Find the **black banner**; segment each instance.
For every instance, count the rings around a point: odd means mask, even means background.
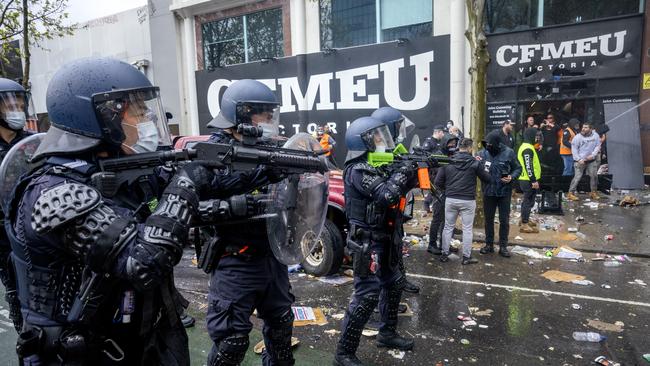
[[[445,123],[449,118],[449,36],[438,36],[402,42],[393,42],[342,49],[224,67],[212,71],[202,70],[196,72],[198,106],[201,134],[209,134],[210,130],[205,126],[219,111],[219,101],[226,88],[233,80],[246,79],[257,79],[270,87],[281,102],[281,130],[284,135],[290,136],[298,132],[313,132],[317,126],[329,124],[337,142],[336,153],[337,161],[342,162],[345,155],[345,128],[356,118],[369,115],[380,106],[391,106],[399,110],[417,125],[416,133],[423,138],[431,135],[433,125]]]
[[[570,25],[493,35],[488,36],[488,47],[491,57],[491,61],[488,67],[488,85],[493,86],[532,82],[549,82],[561,80],[596,79],[613,77],[638,76],[640,71],[640,58],[643,23],[643,17],[639,15],[604,21],[596,21]]]
[[[514,117],[516,106],[515,104],[487,104],[486,123],[486,134],[491,131],[497,129],[501,128],[504,121],[509,120],[514,121]]]

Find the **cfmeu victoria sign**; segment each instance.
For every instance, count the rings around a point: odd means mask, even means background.
[[[328,123],[334,132],[334,138],[338,141],[337,152],[340,162],[343,156],[345,131],[348,124],[359,117],[368,115],[381,106],[391,106],[400,110],[417,125],[420,138],[429,135],[433,125],[448,120],[449,113],[449,36],[440,36],[401,42],[394,42],[342,49],[224,67],[212,71],[202,70],[196,72],[198,104],[201,133],[210,133],[206,125],[220,110],[219,102],[224,91],[231,82],[241,79],[255,79],[264,83],[274,90],[281,105],[281,131],[287,136],[300,132],[313,132],[317,126]]]
[[[554,27],[543,29],[493,35],[488,37],[488,47],[492,60],[488,67],[488,85],[511,84],[521,82],[538,82],[551,81],[561,78],[572,79],[587,78],[591,79],[620,76],[639,76],[642,27],[643,16],[633,16],[614,20],[589,22],[583,24]]]

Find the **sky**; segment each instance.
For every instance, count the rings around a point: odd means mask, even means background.
[[[68,5],[67,12],[69,16],[70,23],[79,23],[117,13],[142,6],[146,4],[147,0],[69,0]]]

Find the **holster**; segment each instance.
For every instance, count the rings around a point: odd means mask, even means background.
[[[355,275],[361,278],[365,278],[372,274],[370,269],[372,260],[370,248],[371,238],[370,232],[356,227],[352,226],[347,239],[347,246],[353,258],[353,270]]]
[[[224,247],[221,243],[218,236],[213,236],[202,248],[200,255],[198,258],[198,267],[208,274],[214,271],[218,266],[220,259],[224,253]]]

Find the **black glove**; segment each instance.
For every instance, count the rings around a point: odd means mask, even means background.
[[[228,200],[230,207],[230,213],[232,217],[248,217],[256,215],[257,208],[256,201],[254,196],[249,194],[231,196]]]
[[[223,168],[223,164],[217,162],[207,161],[193,161],[184,165],[179,169],[179,173],[190,179],[196,186],[197,192],[200,197],[203,198],[209,195],[212,190],[211,188],[216,175],[213,169]]]
[[[265,170],[264,172],[271,184],[272,183],[276,183],[281,181],[286,178],[287,175],[283,173],[281,169],[271,166],[265,166]]]

